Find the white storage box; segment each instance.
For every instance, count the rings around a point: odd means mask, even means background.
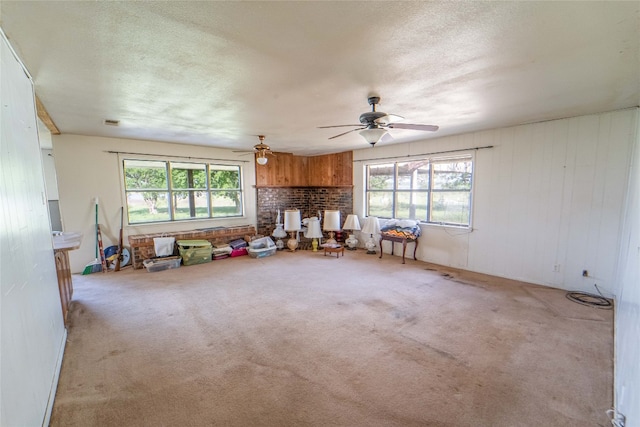
[[[177,256],[170,256],[172,257],[157,258],[147,259],[142,262],[144,266],[148,272],[155,272],[180,267],[181,261],[181,257]]]
[[[277,249],[275,246],[272,248],[255,249],[249,248],[247,251],[249,256],[253,258],[260,258],[273,255],[276,253]]]
[[[262,237],[264,238],[255,239],[249,243],[248,253],[250,257],[255,258],[260,258],[272,255],[276,253],[277,248],[274,242],[268,237]]]

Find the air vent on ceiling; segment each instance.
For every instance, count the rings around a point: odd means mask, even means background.
[[[119,120],[115,120],[105,119],[104,121],[104,125],[111,126],[119,126],[120,121]]]

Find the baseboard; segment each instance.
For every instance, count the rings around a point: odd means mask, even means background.
[[[52,380],[47,406],[44,419],[42,425],[44,427],[49,426],[51,416],[55,399],[56,392],[60,374],[64,352],[66,347],[67,335],[67,330],[65,327],[60,345],[54,373],[54,376]]]

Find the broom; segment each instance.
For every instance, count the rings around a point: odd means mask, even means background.
[[[82,273],[84,275],[102,271],[102,263],[99,258],[98,247],[99,232],[98,215],[98,196],[95,199],[95,213],[96,235],[96,256],[95,260],[87,264],[84,269]]]

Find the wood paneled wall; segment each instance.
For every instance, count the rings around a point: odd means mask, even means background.
[[[270,156],[267,164],[263,166],[256,164],[256,187],[340,187],[353,185],[352,164],[353,156],[352,151],[347,152],[309,157],[293,155],[289,153],[275,153],[275,156]]]
[[[607,295],[615,292],[621,226],[636,119],[636,110],[623,110],[612,112],[445,137],[418,143],[389,145],[354,152],[355,176],[364,176],[364,164],[377,158],[396,157],[424,153],[492,146],[475,152],[472,229],[458,229],[433,225],[424,225],[417,256],[421,260],[506,278],[571,290],[579,290],[596,293],[595,284]],[[354,183],[354,211],[364,217],[365,195],[364,182],[359,180]],[[588,270],[588,277],[583,277],[582,270]]]

